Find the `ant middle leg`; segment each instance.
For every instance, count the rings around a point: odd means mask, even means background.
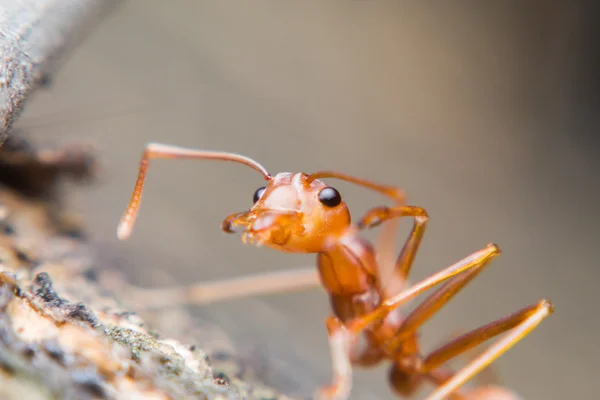
[[[348,400],[352,389],[352,364],[349,355],[353,337],[350,336],[348,331],[344,326],[343,322],[334,316],[330,316],[326,321],[333,372],[333,382],[329,385],[321,387],[317,389],[314,396],[315,400]]]

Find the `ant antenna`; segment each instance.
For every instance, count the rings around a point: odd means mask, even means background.
[[[382,185],[366,179],[362,179],[354,176],[333,171],[319,171],[309,175],[307,180],[309,183],[316,179],[329,178],[334,178],[349,182],[372,190],[380,193],[394,200],[399,203],[403,203],[405,199],[405,195],[403,191],[393,186]]]
[[[138,175],[132,196],[125,212],[120,221],[117,231],[118,238],[122,240],[126,239],[130,236],[140,205],[144,183],[150,159],[156,158],[177,159],[205,159],[236,162],[246,165],[261,173],[265,180],[269,181],[273,178],[264,167],[257,162],[245,156],[227,152],[197,150],[156,143],[149,143],[144,150],[140,163]]]

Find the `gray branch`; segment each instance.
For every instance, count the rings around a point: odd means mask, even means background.
[[[4,141],[13,123],[23,109],[25,103],[32,93],[52,76],[61,60],[77,45],[101,18],[106,13],[113,10],[123,0],[0,0],[0,146]]]

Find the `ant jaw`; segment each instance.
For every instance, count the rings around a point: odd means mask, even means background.
[[[246,231],[250,223],[248,220],[249,214],[248,212],[245,213],[235,213],[230,215],[225,219],[223,221],[221,225],[221,229],[226,233],[230,233],[231,234],[240,232],[236,229],[241,226]]]
[[[224,232],[229,233],[242,233],[242,242],[245,244],[253,244],[258,246],[267,245],[271,245],[280,246],[285,245],[290,238],[293,230],[299,230],[301,214],[295,211],[265,210],[253,210],[242,213],[236,213],[229,216],[223,221],[221,227]]]

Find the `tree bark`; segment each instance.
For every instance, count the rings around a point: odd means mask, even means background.
[[[118,288],[119,275],[109,274],[114,280],[101,279],[108,270],[120,270],[119,266],[101,262],[85,238],[85,227],[61,204],[61,184],[67,177],[82,182],[94,179],[95,159],[88,149],[72,146],[66,148],[37,150],[28,143],[15,137],[10,137],[0,149],[0,398],[4,400],[59,399],[284,399],[288,398],[254,380],[251,384],[243,360],[222,351],[216,354],[192,344],[199,339],[199,332],[208,329],[178,306],[168,307],[159,315],[155,314],[151,326],[133,311],[120,304],[109,288]],[[190,342],[186,343],[157,334],[162,328]]]

